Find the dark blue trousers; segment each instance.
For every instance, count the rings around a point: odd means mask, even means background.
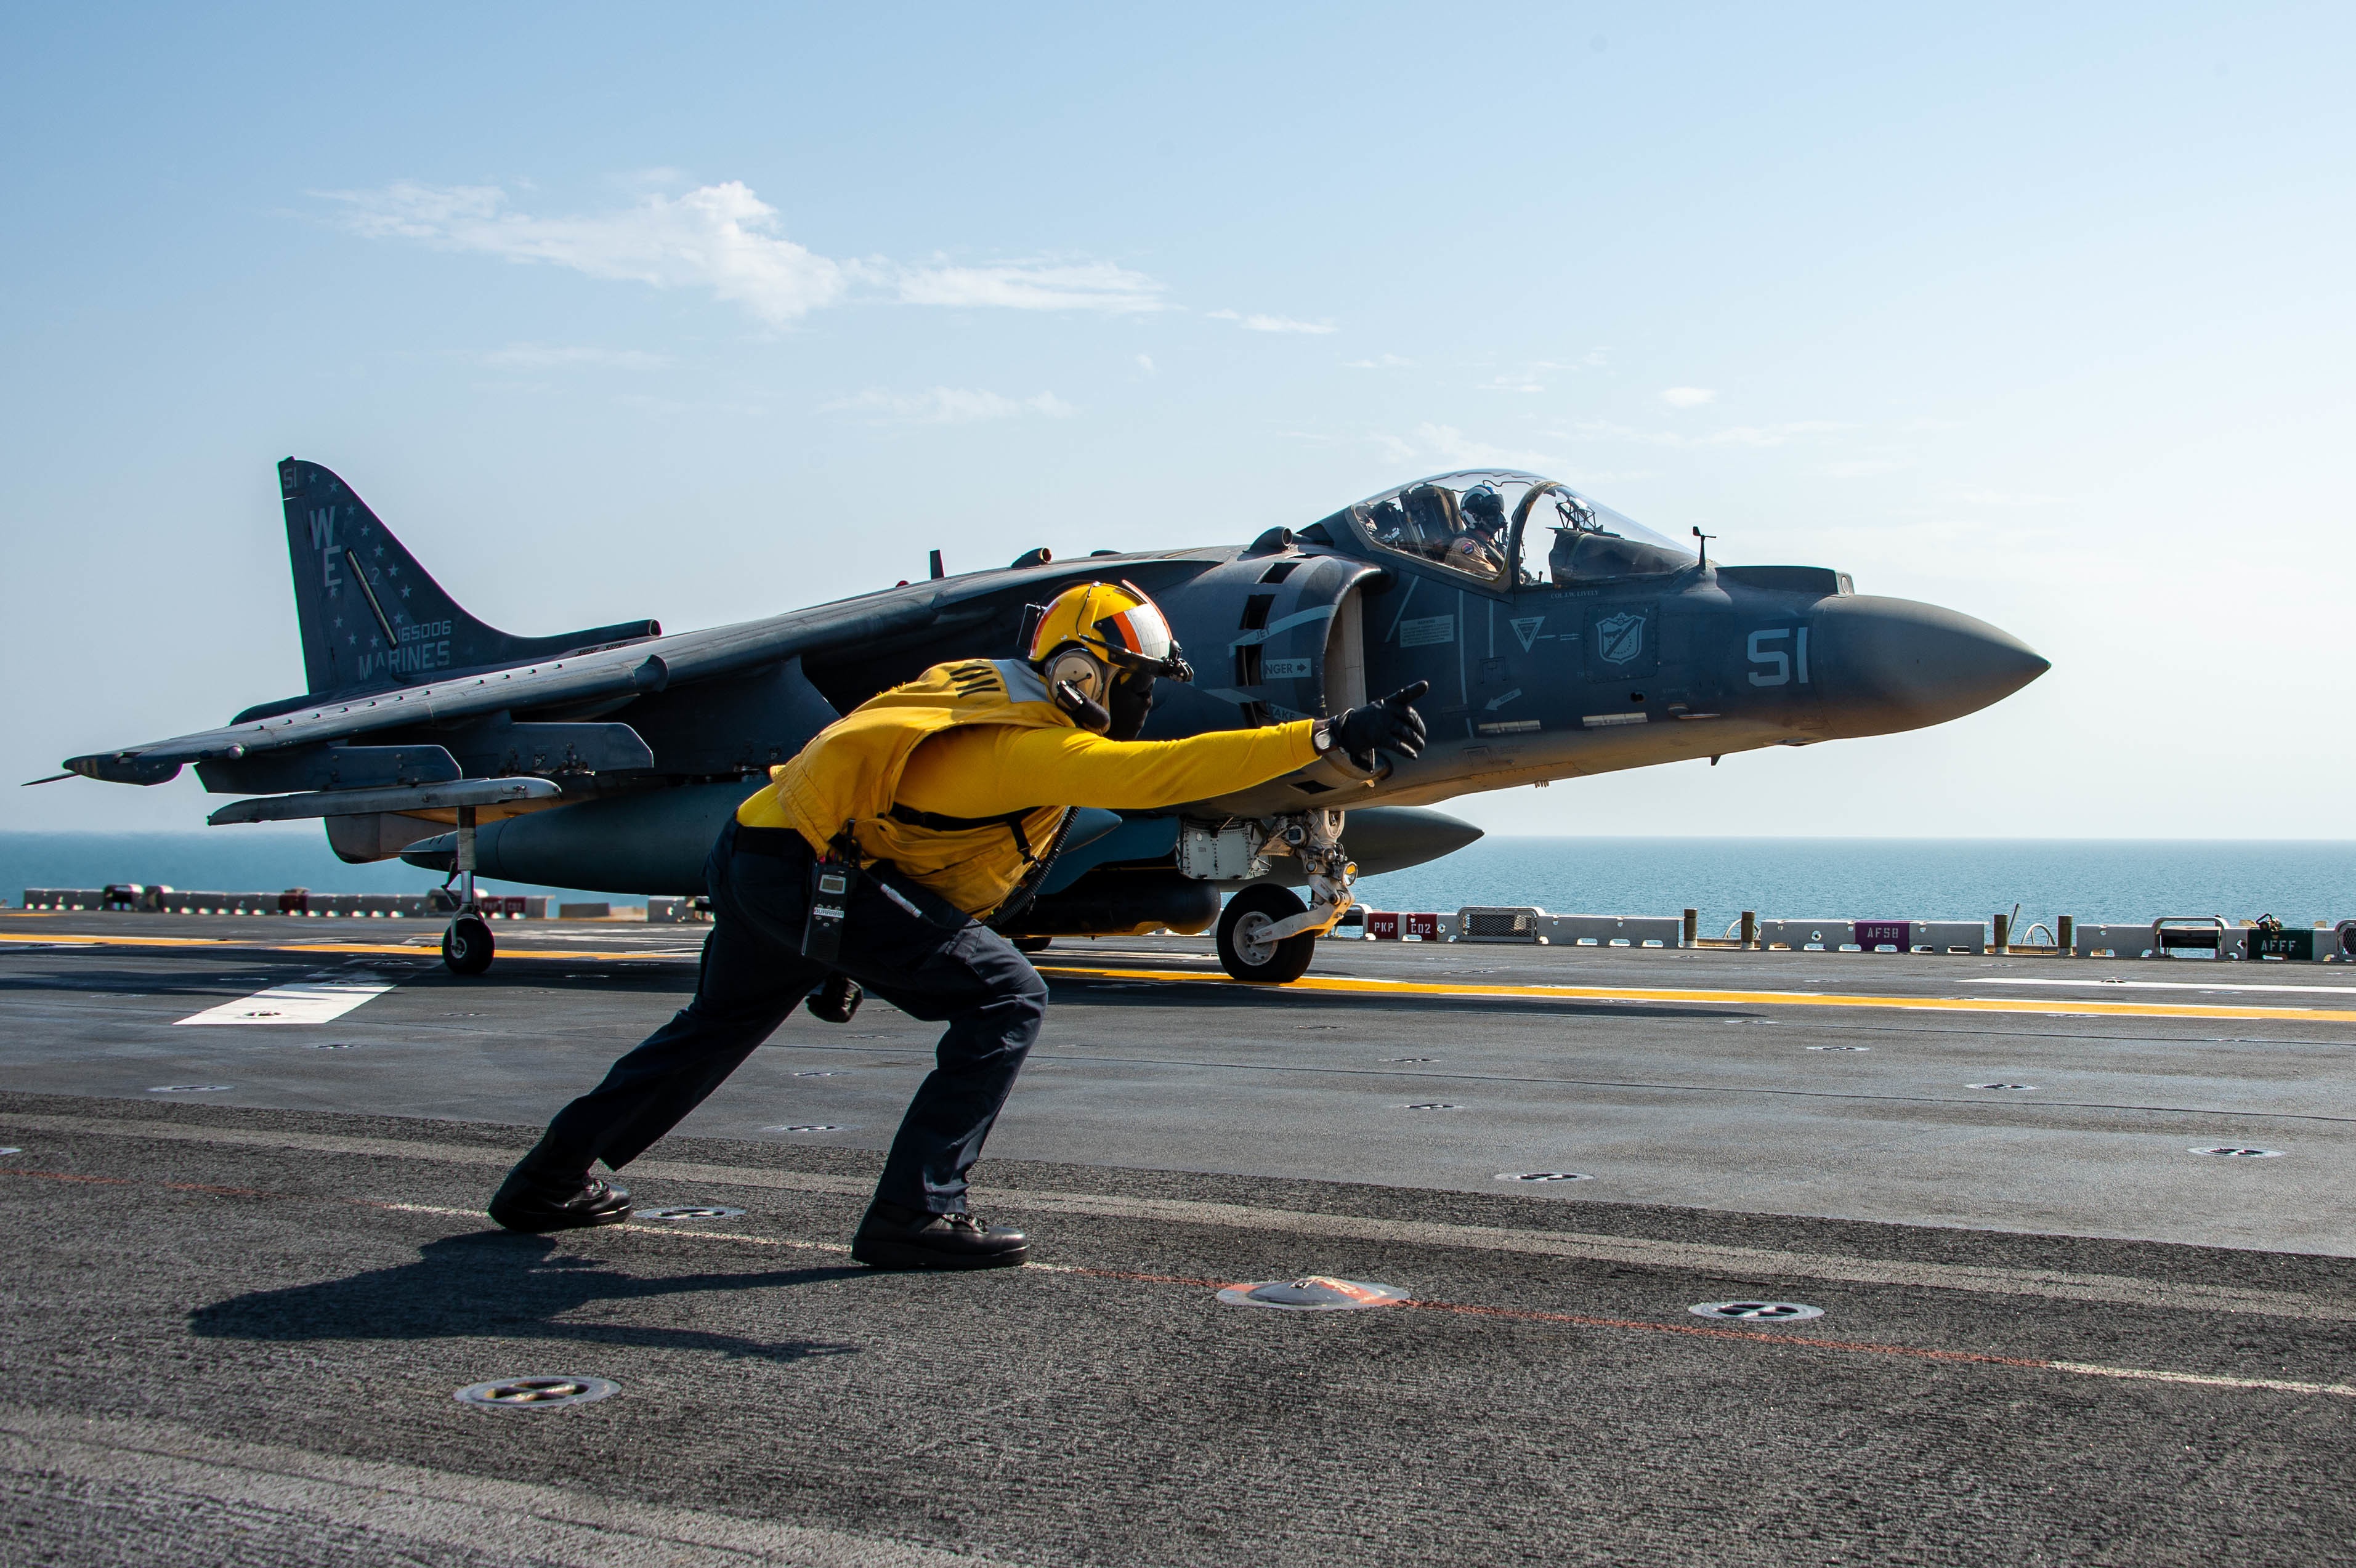
[[[964,1209],[968,1176],[1039,1031],[1048,992],[1034,968],[1011,944],[931,892],[880,867],[862,879],[850,906],[837,967],[870,992],[918,1019],[947,1023],[936,1062],[905,1114],[877,1189],[879,1200],[920,1211],[951,1212]],[[706,868],[715,923],[705,944],[694,1001],[612,1067],[600,1085],[561,1110],[525,1164],[551,1176],[579,1176],[599,1158],[617,1171],[675,1126],[770,1036],[828,972],[800,955],[813,856],[796,833],[741,829],[733,819],[722,832]],[[749,852],[739,833],[766,851]]]

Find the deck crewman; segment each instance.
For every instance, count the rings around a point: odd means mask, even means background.
[[[1040,613],[1021,660],[949,662],[872,699],[820,732],[739,808],[722,832],[705,869],[713,914],[693,1002],[611,1068],[601,1084],[564,1107],[490,1200],[490,1217],[511,1231],[539,1232],[619,1222],[628,1216],[629,1194],[593,1172],[597,1162],[616,1172],[688,1115],[808,997],[820,1016],[845,1017],[865,987],[916,1019],[948,1026],[893,1142],[874,1198],[853,1236],[853,1258],[884,1268],[986,1268],[1026,1262],[1028,1237],[969,1214],[966,1179],[1042,1025],[1047,987],[1026,957],[985,923],[1026,901],[1044,875],[1075,806],[1147,810],[1248,788],[1338,752],[1370,770],[1379,750],[1417,756],[1427,733],[1413,707],[1424,682],[1338,716],[1157,741],[1139,741],[1156,681],[1193,676],[1158,606],[1129,584],[1098,582],[1068,588]]]

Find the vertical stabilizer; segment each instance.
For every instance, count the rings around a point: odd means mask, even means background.
[[[479,621],[459,607],[346,483],[324,465],[288,457],[279,466],[306,685],[313,695],[403,686],[450,669],[466,669],[552,656],[580,648],[660,635],[659,623],[637,622],[542,638],[514,637]]]

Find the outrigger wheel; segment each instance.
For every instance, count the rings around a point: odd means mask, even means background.
[[[472,976],[483,974],[491,966],[495,953],[494,936],[489,923],[472,912],[462,913],[446,928],[442,940],[442,957],[448,968],[458,975]]]
[[[1262,933],[1284,919],[1303,912],[1307,907],[1290,889],[1263,883],[1246,887],[1228,901],[1218,921],[1215,949],[1223,967],[1235,979],[1255,983],[1283,984],[1300,978],[1312,962],[1317,938],[1314,933],[1305,933],[1270,942]]]
[[[478,910],[476,885],[477,816],[475,806],[462,805],[456,809],[457,825],[454,869],[460,881],[458,914],[445,930],[441,945],[444,965],[455,973],[465,976],[484,974],[491,965],[496,952],[492,930]]]

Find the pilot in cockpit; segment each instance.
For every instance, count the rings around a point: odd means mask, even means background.
[[[1448,564],[1480,576],[1494,578],[1504,577],[1508,549],[1506,521],[1502,496],[1489,485],[1478,485],[1463,492],[1458,502],[1463,528],[1449,542],[1444,559]]]

